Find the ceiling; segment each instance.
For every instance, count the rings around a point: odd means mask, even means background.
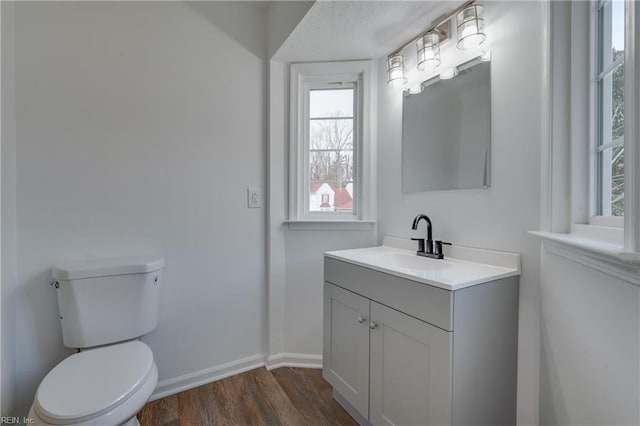
[[[462,4],[462,1],[382,1],[347,1],[326,0],[315,3],[276,53],[274,59],[284,62],[299,62],[364,59],[377,58],[387,55],[423,31],[433,22]]]

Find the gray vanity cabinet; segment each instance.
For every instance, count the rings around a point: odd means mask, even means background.
[[[502,279],[454,291],[450,291],[330,258],[325,258],[323,376],[333,387],[336,399],[361,423],[379,425],[467,425],[471,424],[504,425],[515,424],[518,284],[517,277]]]
[[[451,376],[450,371],[451,333],[438,328],[352,292],[325,282],[324,297],[324,316],[323,375],[327,381],[333,385],[335,391],[361,414],[375,424],[420,425],[428,419],[428,424],[439,425],[450,424],[450,414]]]
[[[371,319],[373,328],[370,333],[370,405],[369,418],[372,423],[378,425],[419,425],[425,423],[432,425],[450,424],[451,406],[451,333],[375,302],[371,302]]]
[[[369,300],[352,292],[330,284],[325,284],[324,295],[324,310],[323,375],[327,381],[333,385],[335,391],[340,393],[359,413],[367,413],[369,405],[369,317],[370,310]]]

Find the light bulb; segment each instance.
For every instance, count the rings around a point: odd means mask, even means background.
[[[387,63],[388,61],[388,66],[387,70],[388,74],[388,85],[392,87],[396,87],[404,85],[408,81],[405,75],[404,66],[404,56],[400,54],[396,54],[388,57]]]
[[[418,94],[422,92],[423,91],[423,87],[422,83],[419,83],[415,84],[406,89],[407,92],[411,94]]]
[[[443,71],[440,75],[440,79],[445,80],[454,78],[458,74],[458,70],[457,67],[453,67]]]

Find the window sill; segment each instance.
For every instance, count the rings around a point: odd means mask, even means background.
[[[323,231],[333,230],[358,231],[369,230],[375,225],[376,221],[374,220],[350,220],[292,220],[284,221],[288,226],[290,230],[295,231],[303,230],[304,231],[314,230]]]
[[[622,244],[601,239],[592,238],[581,233],[559,233],[536,231],[530,231],[530,234],[540,237],[543,241],[544,246],[547,251],[574,261],[581,264],[618,278],[640,287],[640,253],[625,252]]]

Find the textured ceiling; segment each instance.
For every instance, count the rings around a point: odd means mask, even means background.
[[[279,49],[274,58],[284,62],[299,62],[377,58],[388,54],[424,30],[435,20],[463,3],[462,1],[362,1],[317,1]]]

